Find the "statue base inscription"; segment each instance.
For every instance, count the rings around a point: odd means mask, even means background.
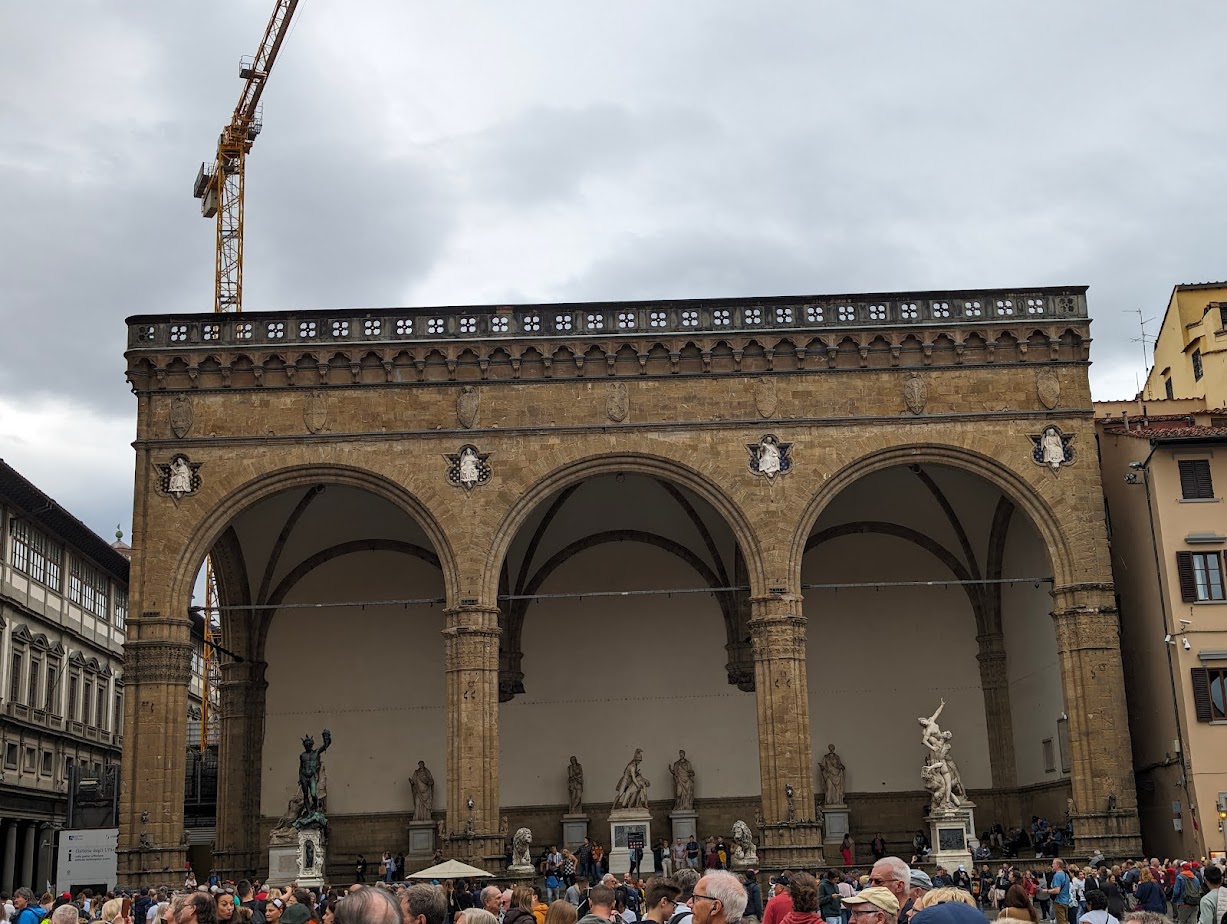
[[[849,808],[845,805],[824,805],[821,810],[823,818],[824,844],[825,848],[833,848],[832,856],[840,857],[839,849],[845,836],[850,830]]]
[[[589,816],[585,814],[563,814],[562,819],[562,833],[564,846],[569,849],[574,849],[581,845],[583,841],[588,835]]]
[[[679,810],[670,812],[670,818],[674,843],[679,837],[685,844],[691,836],[697,836],[697,813],[693,811],[686,811]]]
[[[620,875],[630,870],[630,850],[637,846],[643,849],[650,864],[651,858],[651,813],[646,809],[618,809],[610,812],[610,849],[608,853],[609,872],[615,875]]]
[[[943,866],[949,870],[957,869],[959,865],[969,865],[973,863],[972,852],[980,844],[975,836],[974,803],[964,802],[958,807],[949,807],[931,812],[926,821],[930,824],[933,849],[928,861]]]

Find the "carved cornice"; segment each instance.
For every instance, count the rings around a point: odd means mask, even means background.
[[[193,647],[190,643],[186,644],[157,640],[128,642],[125,648],[125,676],[132,685],[147,683],[165,683],[186,686],[191,682]]]
[[[134,390],[302,386],[725,373],[930,366],[1001,362],[1086,362],[1089,338],[1084,289],[1077,287],[1018,291],[932,292],[877,295],[457,308],[409,308],[374,311],[292,312],[220,317],[214,314],[137,317],[129,320],[128,376]]]

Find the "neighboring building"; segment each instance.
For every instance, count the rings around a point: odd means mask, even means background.
[[[1097,430],[1121,623],[1121,643],[1144,848],[1149,855],[1197,858],[1224,849],[1224,836],[1218,823],[1216,798],[1227,789],[1227,590],[1223,559],[1227,544],[1227,410],[1205,410],[1201,399],[1096,403]],[[1227,384],[1226,367],[1215,384]]]
[[[1148,401],[1159,399],[1202,398],[1208,408],[1227,406],[1227,282],[1175,285],[1154,347],[1154,362],[1141,396]]]
[[[123,553],[110,545],[0,459],[0,839],[0,888],[8,892],[22,885],[41,890],[53,874],[55,832],[66,824],[70,781],[75,767],[98,779],[106,777],[105,768],[119,762],[123,728],[123,644],[128,611],[129,564]]]

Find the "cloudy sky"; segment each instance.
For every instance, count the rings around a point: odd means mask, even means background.
[[[1092,381],[1098,398],[1129,397],[1143,368],[1136,309],[1157,319],[1174,283],[1227,278],[1224,212],[1227,140],[1227,3],[1138,0],[885,0],[834,2],[491,0],[303,0],[265,96],[264,128],[247,167],[246,309],[851,292],[917,288],[1089,284],[1094,328]],[[272,0],[51,0],[0,4],[0,454],[103,535],[130,524],[134,401],[123,378],[124,317],[132,313],[210,310],[214,237],[189,189],[238,96],[237,59],[255,52]]]

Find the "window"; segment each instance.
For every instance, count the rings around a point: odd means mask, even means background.
[[[59,672],[57,664],[53,661],[49,661],[47,667],[45,704],[44,708],[46,712],[53,715],[58,714],[56,709],[57,687],[59,676]]]
[[[1227,303],[1220,303],[1218,307],[1220,318],[1220,330],[1227,329]]]
[[[37,753],[34,747],[30,746],[25,748],[24,753],[24,757],[23,772],[34,773],[37,769]]]
[[[79,605],[87,612],[99,618],[106,619],[108,615],[108,607],[109,599],[107,578],[104,572],[77,556],[72,556],[70,569],[69,596],[70,601]]]
[[[4,760],[5,769],[16,770],[18,766],[18,745],[14,742],[10,742],[6,744]]]
[[[41,765],[40,772],[42,776],[48,777],[52,776],[53,756],[50,751],[43,751],[41,759]]]
[[[105,694],[105,688],[100,682],[96,702],[96,727],[100,730],[106,730],[106,716],[107,698]]]
[[[1165,378],[1164,385],[1166,398],[1170,400],[1174,399],[1174,388],[1172,380],[1169,378]]]
[[[42,665],[41,661],[32,658],[30,665],[27,690],[28,690],[27,704],[36,709],[40,701],[39,692],[39,685],[41,678],[41,671]]]
[[[8,699],[12,702],[21,702],[20,696],[21,688],[21,678],[23,663],[23,654],[19,651],[13,651],[10,664],[9,693]]]
[[[24,521],[14,519],[11,524],[12,546],[12,563],[15,569],[42,583],[58,591],[61,577],[61,549],[59,545]]]
[[[64,763],[64,781],[71,784],[72,775],[75,764],[74,757],[66,757]]]
[[[1200,380],[1203,375],[1203,368],[1201,350],[1194,350],[1191,357],[1194,380]]]
[[[1214,498],[1209,460],[1180,460],[1178,464],[1182,496],[1185,499]]]
[[[1177,567],[1182,600],[1186,602],[1198,602],[1221,601],[1225,599],[1222,569],[1221,553],[1216,551],[1203,553],[1177,552]]]
[[[115,596],[114,623],[116,627],[122,629],[126,627],[126,621],[128,613],[128,596],[126,591],[121,589],[116,589]]]
[[[1056,772],[1054,740],[1050,737],[1042,740],[1042,745],[1043,759],[1045,772]]]
[[[71,721],[78,721],[77,704],[78,699],[79,675],[74,671],[70,676],[68,691],[68,700],[65,706],[65,713],[67,718]]]
[[[114,703],[114,709],[113,732],[118,736],[122,734],[123,726],[123,710],[122,693],[117,690],[115,694]]]
[[[1191,677],[1196,718],[1200,722],[1227,722],[1227,668],[1191,668]]]
[[[1057,723],[1058,731],[1057,742],[1060,753],[1060,765],[1062,773],[1069,773],[1072,769],[1072,758],[1068,718],[1060,718]]]
[[[91,709],[92,702],[93,684],[90,678],[87,676],[84,681],[81,716],[81,721],[88,724],[92,716]]]

